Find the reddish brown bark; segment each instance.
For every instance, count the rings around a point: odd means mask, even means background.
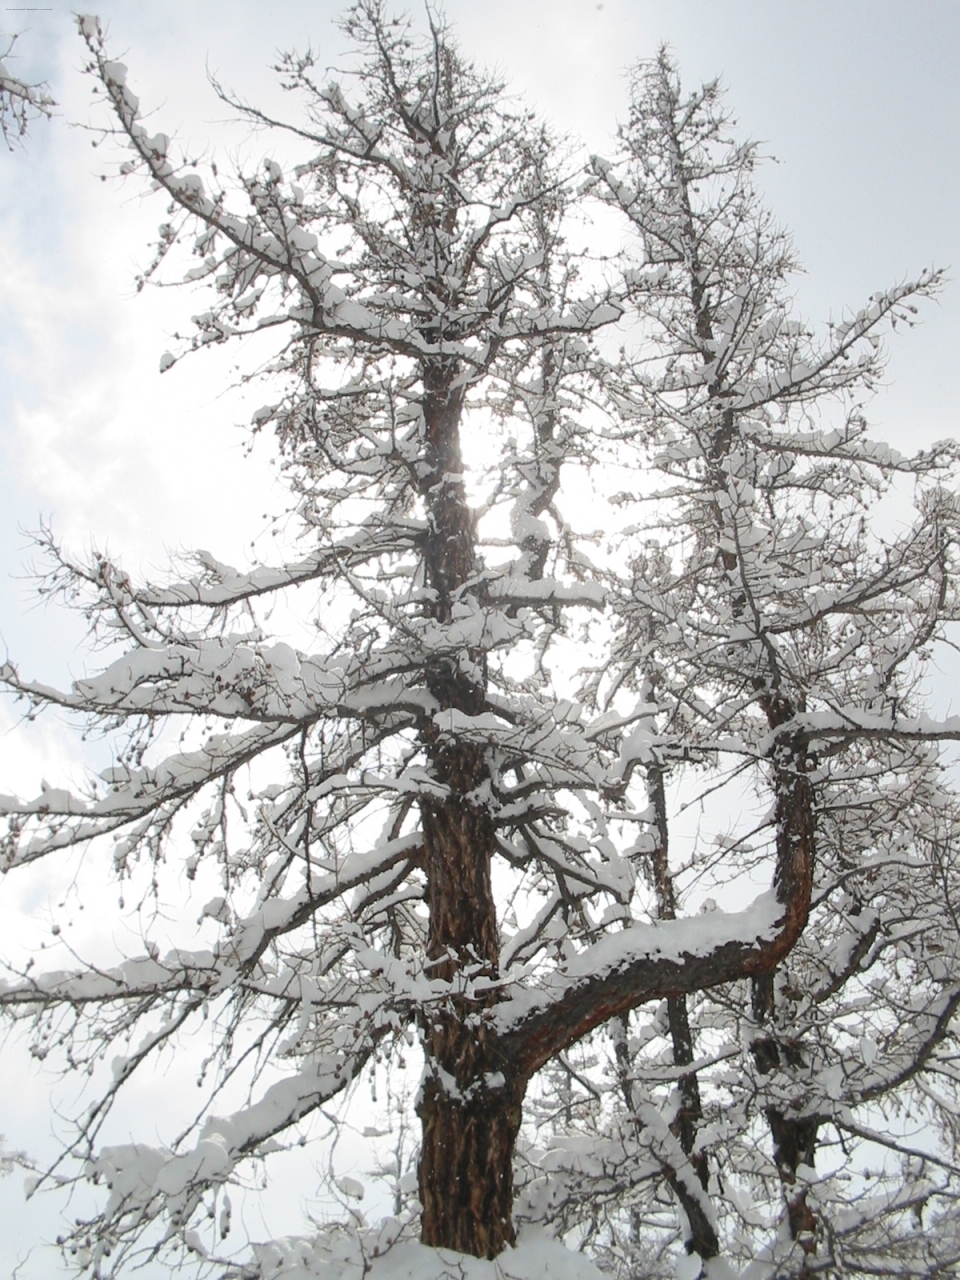
[[[497,975],[498,937],[490,874],[494,835],[490,814],[471,803],[470,793],[487,776],[481,751],[466,744],[448,748],[434,742],[431,752],[436,777],[450,790],[449,800],[421,804],[429,904],[428,973],[452,984],[447,1005],[432,1012],[430,1024],[424,1028],[425,1074],[418,1110],[422,1125],[419,1185],[422,1213],[421,1236],[424,1243],[492,1259],[514,1240],[512,1221],[512,1162],[521,1113],[522,1092],[483,1020],[491,995],[472,998],[464,992],[465,984]]]
[[[516,1239],[512,1221],[514,1149],[521,1119],[523,1084],[512,1078],[493,1043],[463,1009],[438,1016],[428,1035],[427,1071],[417,1109],[422,1123],[422,1144],[419,1171],[420,1200],[423,1206],[421,1238],[425,1244],[459,1250],[480,1257],[493,1258]]]

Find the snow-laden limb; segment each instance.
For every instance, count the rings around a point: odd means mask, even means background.
[[[4,869],[31,862],[61,849],[87,843],[96,837],[128,830],[129,848],[162,836],[182,809],[208,786],[221,781],[264,752],[287,742],[295,731],[284,724],[280,729],[262,726],[234,734],[210,735],[199,750],[168,755],[159,766],[132,768],[123,764],[111,768],[90,796],[77,795],[64,788],[47,787],[33,800],[21,801],[14,797],[0,797],[0,813],[10,821],[1,845]]]
[[[86,1175],[107,1188],[109,1198],[96,1220],[79,1222],[73,1236],[83,1254],[80,1265],[97,1271],[113,1251],[123,1256],[153,1223],[159,1223],[162,1234],[154,1253],[178,1236],[189,1244],[196,1219],[205,1195],[229,1185],[239,1163],[249,1157],[263,1157],[276,1147],[275,1139],[346,1088],[355,1077],[374,1048],[378,1035],[368,1033],[329,1058],[305,1064],[296,1074],[271,1084],[257,1101],[229,1116],[208,1116],[192,1146],[174,1150],[131,1144],[105,1147],[88,1158]]]
[[[669,993],[699,990],[715,984],[719,985],[750,972],[776,944],[783,921],[783,907],[769,891],[744,911],[711,913],[686,919],[650,922],[604,937],[567,962],[541,985],[507,995],[493,1014],[497,1029],[509,1044],[513,1037],[525,1052],[545,1061],[556,1053],[552,1040],[566,1041],[571,1023],[579,1023],[591,1010],[595,1015],[593,1025],[597,1027],[625,1009]],[[509,972],[504,977],[509,992]]]
[[[324,907],[364,886],[371,886],[400,864],[404,876],[420,853],[420,838],[410,835],[344,859],[335,874],[317,874],[289,898],[266,895],[253,912],[234,920],[227,918],[223,935],[215,948],[199,951],[175,950],[163,956],[151,953],[131,958],[115,967],[68,971],[49,970],[17,980],[0,980],[0,1005],[24,1007],[28,1010],[53,1006],[156,1001],[174,993],[189,992],[210,1000],[228,991],[243,975],[250,975],[272,941],[299,928]],[[261,990],[270,989],[279,996],[289,996],[303,986],[293,968],[258,984]],[[203,916],[219,917],[226,902],[220,897],[204,906]]]
[[[957,619],[956,447],[952,442],[910,457],[870,438],[863,405],[883,366],[882,337],[941,283],[935,272],[908,278],[819,336],[793,315],[788,285],[793,249],[755,193],[756,148],[735,143],[716,83],[686,95],[666,53],[635,71],[633,100],[616,158],[594,162],[594,191],[625,216],[637,233],[636,256],[624,274],[639,337],[604,383],[611,403],[610,436],[651,484],[616,496],[636,517],[626,589],[609,594],[620,628],[617,674],[595,677],[598,742],[609,727],[620,746],[607,775],[607,796],[647,795],[634,847],[654,882],[659,930],[681,938],[694,923],[675,920],[684,886],[723,885],[734,867],[756,869],[777,828],[775,804],[693,846],[679,819],[685,807],[727,794],[730,813],[749,808],[744,782],[762,760],[780,800],[789,790],[786,744],[807,783],[814,881],[804,926],[770,968],[733,987],[662,986],[660,1007],[612,1023],[607,1053],[566,1051],[550,1071],[538,1143],[559,1160],[565,1144],[640,1141],[665,1125],[694,1171],[710,1212],[699,1229],[666,1166],[658,1179],[645,1164],[597,1165],[530,1210],[533,1219],[583,1234],[618,1274],[672,1275],[681,1249],[705,1270],[720,1253],[755,1279],[813,1274],[933,1276],[957,1256],[957,955],[956,795],[935,744],[955,740],[956,723],[929,711],[918,675]],[[871,502],[896,488],[900,476],[916,477],[915,518],[895,533],[872,522]],[[702,1066],[716,1045],[739,1045],[732,1058]],[[659,963],[651,956],[635,975],[642,984]],[[566,956],[568,969],[592,953],[586,946]],[[730,921],[711,908],[707,931]]]
[[[798,727],[809,734],[811,740],[822,740],[826,742],[837,739],[877,738],[919,742],[956,741],[960,736],[960,716],[951,716],[941,719],[926,715],[911,717],[900,717],[886,713],[875,714],[855,706],[845,706],[832,711],[806,713],[798,718]]]
[[[371,717],[379,710],[431,711],[431,700],[420,693],[406,690],[395,668],[387,667],[380,680],[374,672],[360,672],[358,664],[298,653],[286,644],[266,646],[242,637],[227,636],[155,647],[149,644],[129,651],[98,675],[75,682],[72,692],[63,694],[47,686],[23,680],[9,663],[0,668],[0,682],[37,704],[55,705],[80,714],[163,717],[180,714],[199,714],[229,720],[261,721],[282,733],[280,726],[299,725],[324,718]],[[223,753],[219,744],[211,750]]]
[[[298,186],[285,183],[279,165],[269,160],[264,176],[242,179],[251,212],[242,216],[226,208],[223,190],[208,193],[201,177],[172,162],[168,136],[150,133],[140,121],[140,101],[127,85],[127,67],[108,58],[98,20],[82,16],[77,23],[93,60],[91,66],[110,101],[134,159],[122,166],[125,173],[142,170],[186,221],[208,230],[200,236],[203,265],[194,279],[218,273],[219,288],[230,300],[199,318],[195,346],[223,341],[249,330],[289,323],[309,339],[312,334],[415,360],[433,359],[440,336],[443,356],[463,363],[469,381],[485,374],[502,345],[537,336],[580,334],[617,321],[622,309],[610,299],[573,299],[564,312],[551,305],[515,305],[545,265],[542,250],[504,251],[502,235],[528,218],[540,198],[535,186],[504,201],[496,196],[511,184],[523,159],[521,140],[506,130],[492,151],[477,150],[477,159],[459,165],[446,156],[417,155],[415,148],[428,138],[425,124],[408,111],[399,88],[389,106],[394,116],[388,128],[373,124],[339,83],[317,89],[309,79],[312,60],[289,58],[285,67],[294,86],[312,90],[327,118],[305,134],[311,145],[327,155],[313,164],[341,164],[346,172],[369,174],[409,205],[452,201],[465,219],[453,234],[444,231],[435,245],[427,231],[418,256],[401,247],[393,224],[374,233],[374,218],[361,203],[350,215],[361,241],[390,268],[358,289],[349,262],[329,260],[319,248],[324,218]],[[497,88],[476,78],[446,126],[450,133],[473,113],[492,106]],[[296,300],[271,316],[267,309],[277,281],[296,291]],[[258,122],[304,134],[233,100],[232,105]],[[169,223],[159,246],[164,257],[181,229]],[[400,44],[383,44],[384,62],[404,59]],[[437,247],[450,269],[444,272],[430,252]]]
[[[26,979],[0,981],[0,1005],[33,1007],[57,1004],[79,1005],[141,1000],[147,997],[162,999],[166,995],[183,991],[210,993],[217,984],[218,972],[213,951],[188,953],[176,952],[163,957],[148,955],[131,958],[112,968],[68,971],[50,970]]]
[[[15,38],[6,40],[6,46],[0,59],[0,132],[8,146],[12,148],[15,139],[22,139],[27,132],[31,119],[41,116],[50,116],[56,104],[44,84],[29,83],[13,74],[8,61],[13,53]]]
[[[744,436],[761,449],[772,454],[794,454],[826,461],[844,460],[888,473],[923,475],[943,470],[956,463],[958,447],[956,440],[945,439],[913,455],[904,455],[884,441],[875,441],[865,436],[866,421],[855,416],[841,427],[827,430],[778,430],[777,423],[761,419],[751,420],[744,425]]]

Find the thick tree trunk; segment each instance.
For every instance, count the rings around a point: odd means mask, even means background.
[[[768,971],[790,950],[806,923],[812,879],[813,817],[804,743],[786,733],[775,746],[773,763],[777,790],[777,841],[776,898],[785,907],[779,935],[766,942],[731,940],[709,955],[650,958],[579,984],[541,1015],[535,1014],[498,1040],[491,1032],[489,1013],[497,998],[499,936],[491,883],[496,828],[485,797],[490,777],[483,748],[447,730],[443,715],[424,717],[420,735],[438,791],[420,798],[429,923],[426,972],[448,987],[423,1016],[424,1082],[418,1108],[423,1134],[419,1174],[423,1243],[492,1259],[512,1240],[512,1163],[526,1081],[548,1058],[607,1019],[659,995],[670,999],[671,1032],[679,1065],[693,1064],[693,1044],[683,999],[685,992]],[[424,371],[425,452],[421,488],[427,519],[424,558],[427,614],[443,627],[453,622],[458,599],[477,571],[474,528],[463,485],[459,433],[462,399],[455,366],[439,358]],[[452,641],[426,656],[425,682],[439,709],[476,717],[486,709],[484,654],[459,650]],[[694,1072],[681,1078],[683,1107],[676,1130],[685,1154],[692,1160],[693,1186],[675,1176],[672,1184],[691,1221],[691,1246],[706,1259],[717,1254],[716,1236],[700,1204],[707,1165],[693,1152],[701,1105]],[[772,728],[790,719],[775,693],[760,698]],[[663,845],[661,912],[668,920],[675,914]]]
[[[494,834],[489,812],[472,804],[470,793],[487,777],[482,751],[464,744],[447,749],[438,744],[432,754],[435,774],[451,791],[449,800],[422,805],[429,910],[428,975],[450,983],[450,995],[424,1028],[425,1073],[418,1111],[423,1126],[419,1176],[423,1242],[491,1259],[515,1239],[512,1221],[514,1147],[520,1123],[523,1088],[500,1053],[483,1016],[494,998],[487,982],[497,974],[498,936],[490,873]]]

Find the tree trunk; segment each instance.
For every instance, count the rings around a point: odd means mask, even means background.
[[[423,1127],[419,1175],[423,1243],[492,1259],[515,1239],[512,1222],[514,1144],[520,1124],[523,1087],[502,1057],[483,1017],[495,997],[484,981],[497,977],[498,935],[490,873],[494,831],[489,812],[471,802],[470,794],[487,776],[482,749],[461,744],[445,749],[439,742],[431,753],[435,775],[451,792],[449,799],[438,803],[421,803],[429,903],[428,976],[450,983],[450,994],[423,1029],[425,1071],[418,1111]]]
[[[653,855],[653,871],[659,919],[676,920],[676,898],[673,880],[669,865],[668,820],[663,766],[658,765],[649,769],[647,783],[655,814],[657,842]],[[699,1124],[702,1118],[702,1108],[697,1074],[692,1073],[680,1077],[678,1084],[681,1106],[671,1127],[688,1157],[703,1189],[707,1190],[709,1175],[705,1153],[693,1154]],[[669,996],[667,1003],[668,1019],[674,1064],[678,1066],[690,1065],[696,1060],[685,995]]]
[[[676,919],[676,898],[673,879],[669,866],[668,822],[664,770],[659,764],[648,771],[648,790],[653,803],[658,841],[653,856],[653,871],[659,919]],[[697,1074],[692,1072],[679,1077],[678,1086],[680,1106],[670,1128],[678,1139],[703,1192],[708,1191],[709,1175],[706,1154],[693,1152],[702,1118],[702,1107]],[[665,1175],[686,1216],[688,1229],[685,1247],[688,1253],[696,1253],[705,1261],[719,1255],[719,1240],[695,1187],[687,1185],[683,1177],[674,1170],[666,1168]],[[674,1063],[678,1066],[689,1066],[696,1060],[685,995],[668,996],[667,1008]]]
[[[426,974],[449,985],[449,995],[427,1012],[423,1035],[425,1066],[418,1111],[423,1126],[418,1185],[422,1205],[421,1238],[424,1243],[491,1259],[516,1240],[512,1222],[514,1148],[520,1125],[523,1085],[505,1062],[484,1018],[495,998],[500,942],[490,874],[496,836],[489,808],[481,796],[490,776],[482,747],[444,736],[442,720],[425,723],[421,734],[434,778],[445,794],[439,798],[420,799],[429,921]],[[424,560],[426,583],[435,592],[427,611],[441,623],[450,623],[459,590],[476,569],[473,523],[463,490],[459,432],[463,393],[453,388],[457,369],[439,361],[424,372],[427,473],[422,488],[429,524]],[[475,717],[485,706],[485,673],[482,653],[442,651],[427,660],[426,684],[441,708]]]
[[[520,1124],[523,1087],[506,1072],[497,1070],[497,1061],[481,1031],[455,1016],[440,1015],[430,1032],[431,1044],[418,1109],[422,1124],[419,1184],[422,1213],[421,1238],[424,1244],[453,1249],[480,1257],[493,1258],[516,1239],[512,1221],[514,1148]]]
[[[774,1157],[784,1194],[791,1238],[799,1243],[806,1259],[815,1253],[819,1223],[816,1215],[807,1203],[806,1188],[795,1193],[799,1165],[804,1164],[813,1168],[816,1154],[819,1124],[816,1116],[789,1115],[781,1108],[770,1106],[765,1109],[774,1145]],[[751,1048],[760,1074],[767,1074],[778,1069],[796,1068],[803,1065],[802,1049],[798,1043],[786,1040],[779,1043],[773,1036],[756,1038]],[[772,973],[753,980],[752,999],[754,1018],[760,1025],[773,1019],[775,1012],[775,981]],[[805,1259],[802,1275],[809,1273]]]

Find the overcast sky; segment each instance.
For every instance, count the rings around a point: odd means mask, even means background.
[[[807,273],[797,284],[799,307],[814,322],[861,304],[869,294],[931,264],[951,268],[952,284],[892,348],[888,384],[873,406],[874,434],[906,450],[958,432],[960,326],[960,7],[955,0],[802,0],[790,5],[769,0],[450,0],[446,8],[472,58],[495,67],[558,128],[603,151],[625,102],[624,69],[669,42],[688,85],[721,75],[743,132],[776,158],[758,177],[770,206],[792,234]],[[161,379],[156,369],[170,332],[197,307],[181,292],[134,296],[133,279],[163,206],[98,177],[110,161],[75,124],[94,119],[70,6],[55,2],[50,10],[0,12],[0,27],[22,33],[10,69],[24,78],[47,80],[61,108],[53,122],[36,122],[26,144],[0,160],[0,637],[28,673],[62,679],[83,669],[80,627],[51,610],[31,609],[23,533],[46,517],[73,546],[108,545],[132,567],[162,564],[168,549],[204,546],[226,559],[241,559],[252,540],[269,556],[262,515],[279,504],[265,452],[249,460],[236,424],[252,409],[229,394],[230,355],[214,352],[186,362]],[[342,46],[330,0],[120,0],[100,7],[112,48],[130,67],[130,83],[160,129],[209,152],[225,141],[254,155],[263,144],[222,128],[223,110],[207,84],[207,69],[252,102],[277,101],[269,65],[275,50],[312,44],[322,62],[335,63]],[[74,753],[61,725],[47,725],[26,742],[0,707],[0,792],[28,788],[36,769],[66,767]],[[45,1085],[29,1077],[17,1060],[8,1066],[0,1096],[0,1129],[20,1143],[41,1143],[49,1129]],[[0,1187],[0,1275],[25,1256],[38,1235],[57,1232],[49,1209],[21,1213],[13,1180]],[[54,1258],[35,1248],[18,1276],[27,1280],[54,1275]],[[6,903],[42,910],[43,892],[9,884]]]

